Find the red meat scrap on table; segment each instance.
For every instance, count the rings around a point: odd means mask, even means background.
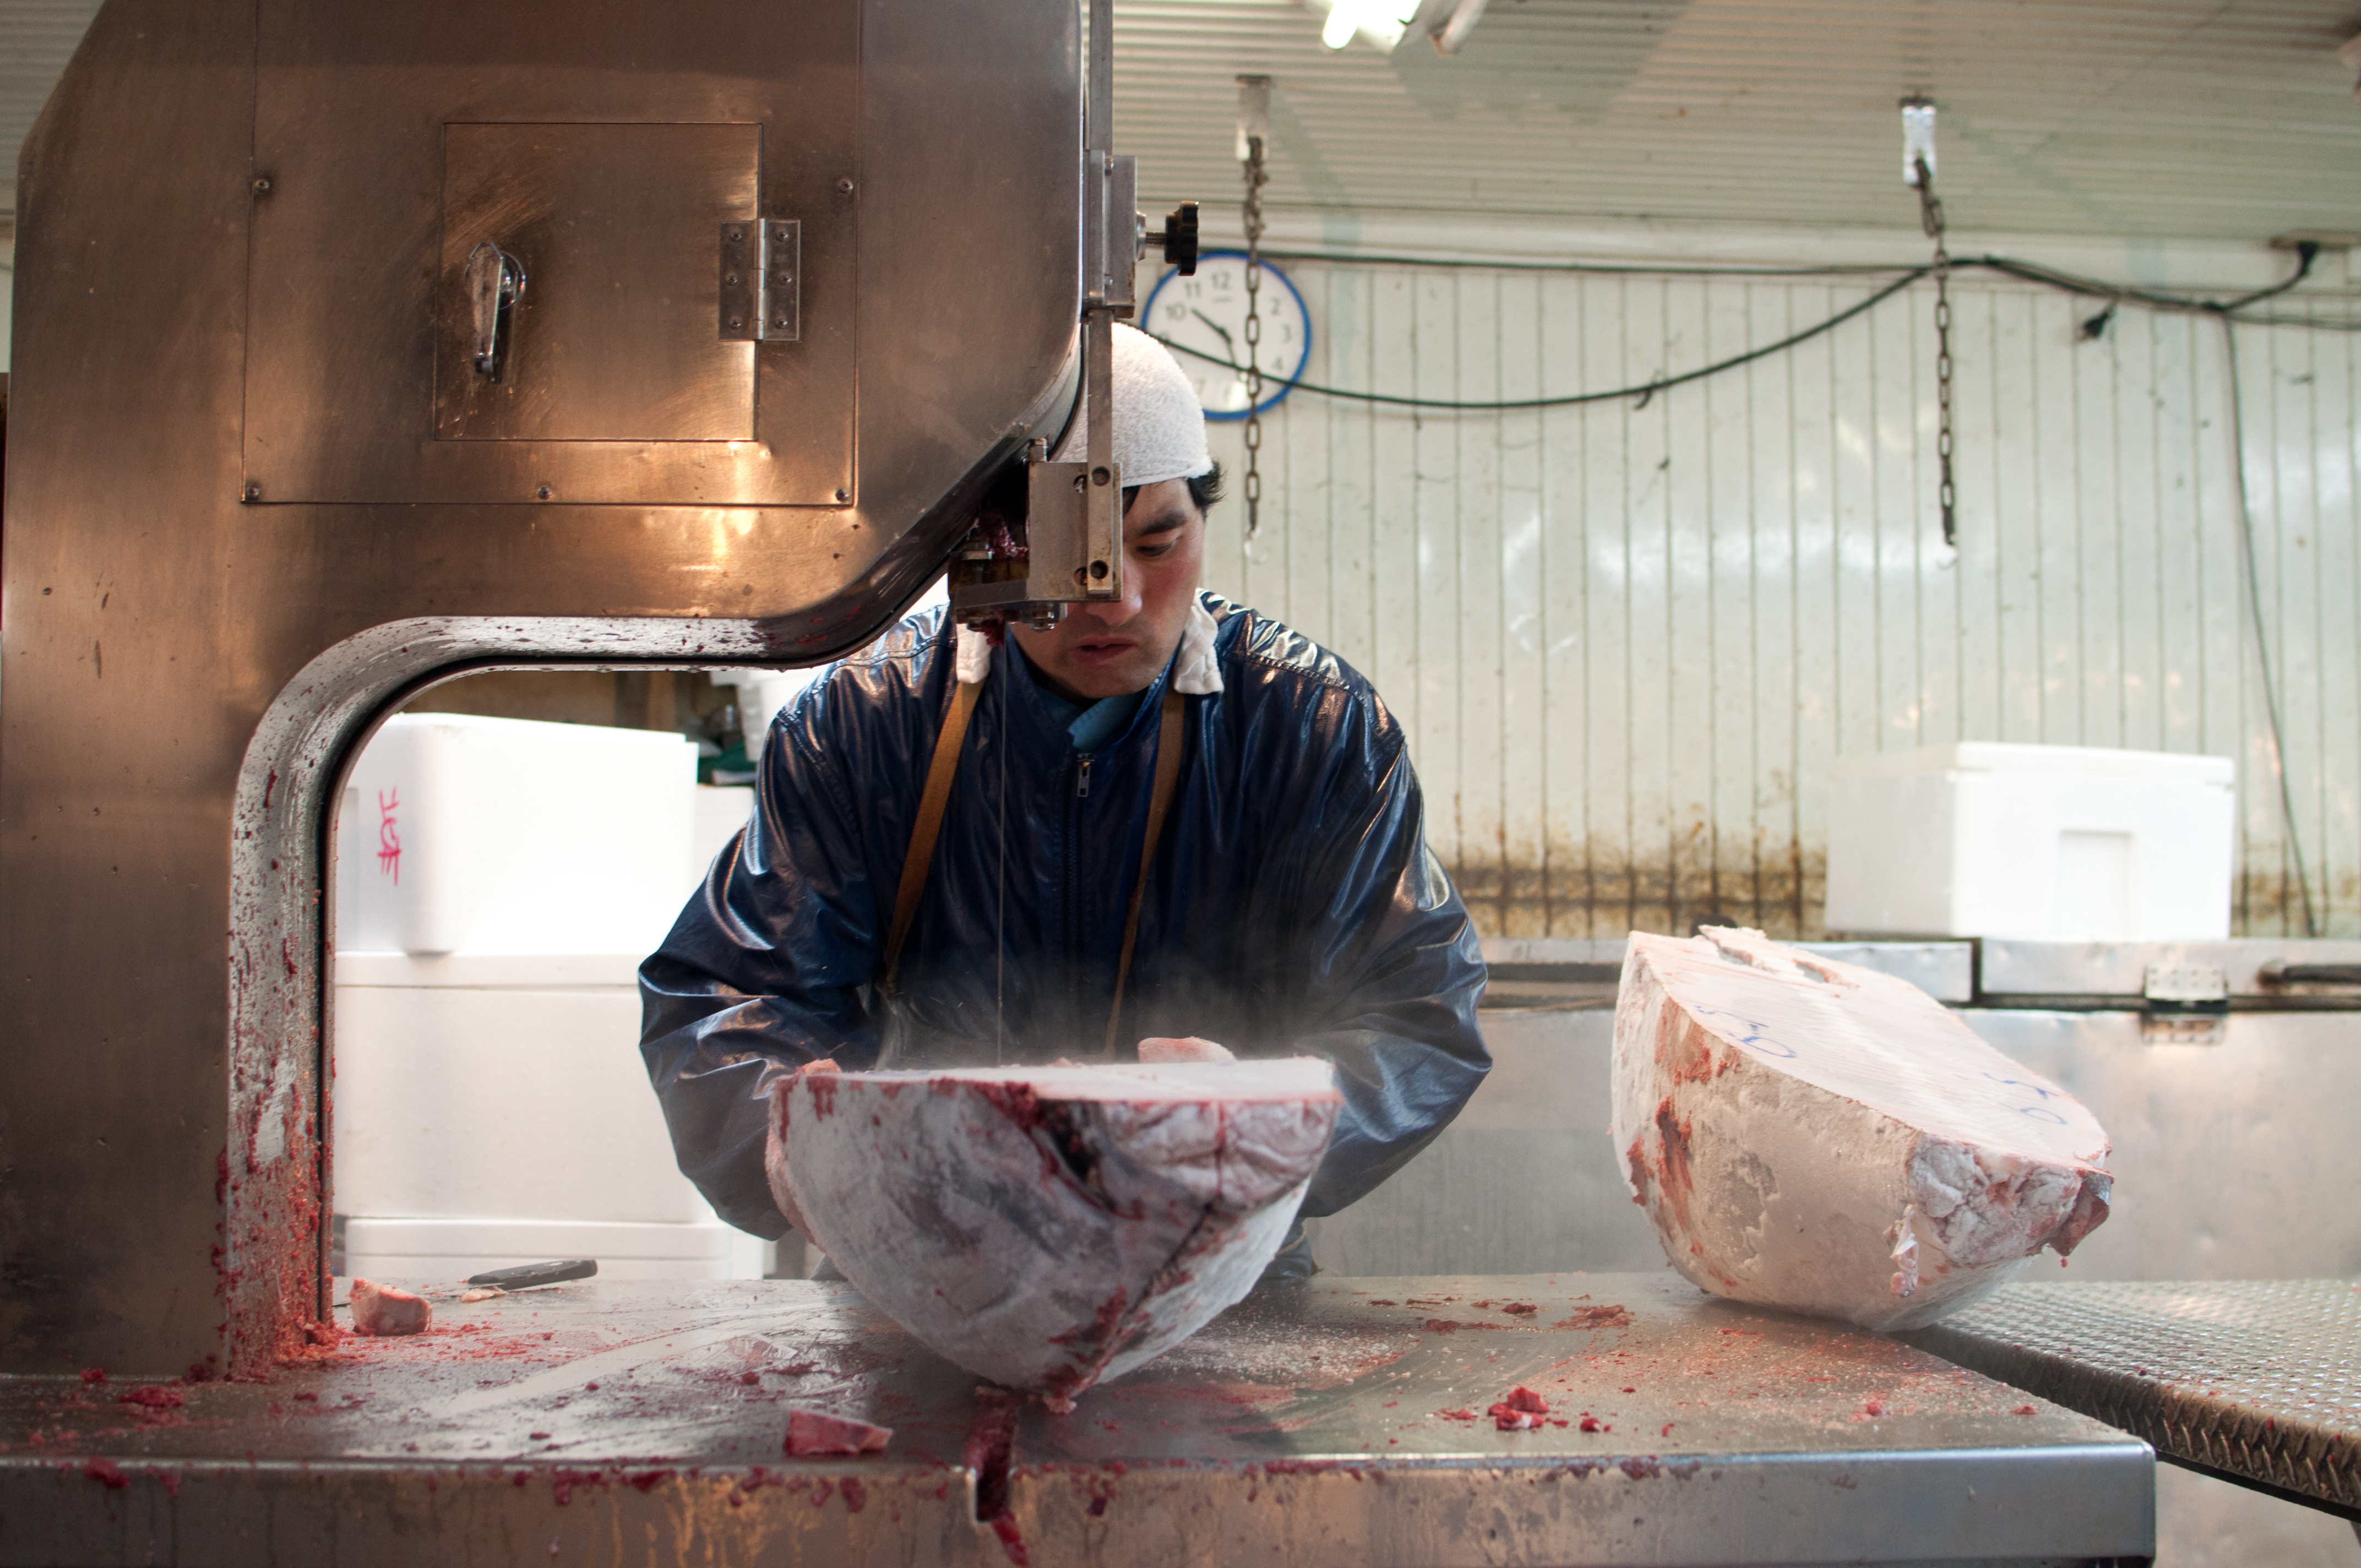
[[[791,1407],[783,1451],[791,1455],[849,1455],[882,1452],[891,1439],[892,1429],[807,1408]]]
[[[138,1406],[153,1409],[171,1409],[183,1407],[185,1402],[181,1396],[168,1387],[148,1386],[134,1388],[117,1397],[118,1403]]]
[[[1493,1417],[1499,1431],[1533,1430],[1543,1425],[1550,1408],[1543,1398],[1523,1386],[1518,1386],[1502,1400],[1489,1407],[1488,1413]]]
[[[1577,1308],[1566,1318],[1553,1323],[1552,1328],[1562,1329],[1590,1330],[1628,1327],[1633,1322],[1632,1315],[1621,1305],[1609,1304]]]
[[[355,1332],[364,1336],[404,1335],[421,1332],[432,1322],[433,1310],[429,1302],[414,1293],[357,1277],[351,1282],[350,1302]]]

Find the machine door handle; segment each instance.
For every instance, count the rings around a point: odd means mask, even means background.
[[[2326,963],[2313,964],[2291,963],[2279,959],[2272,959],[2260,966],[2257,976],[2267,984],[2298,984],[2306,983],[2350,986],[2361,985],[2361,963]]]
[[[490,241],[480,242],[468,256],[465,272],[472,315],[471,364],[476,373],[499,381],[507,354],[514,308],[526,289],[526,273],[516,258]]]

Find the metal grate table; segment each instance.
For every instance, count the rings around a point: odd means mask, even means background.
[[[2014,1285],[1938,1325],[1903,1337],[1946,1358],[2144,1438],[2171,1461],[2361,1522],[2361,1282],[2323,1280]]]

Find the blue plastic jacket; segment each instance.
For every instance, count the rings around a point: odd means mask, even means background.
[[[1001,648],[971,726],[928,882],[889,998],[870,983],[880,963],[913,819],[953,681],[954,630],[937,611],[913,618],[811,686],[775,721],[761,761],[755,811],[640,973],[643,1049],[682,1168],[733,1225],[770,1237],[785,1232],[763,1175],[766,1079],[826,1055],[849,1069],[1036,1062],[1096,1053],[1104,1040],[1149,799],[1166,672],[1115,740],[1084,757],[1013,649]],[[1486,970],[1468,915],[1423,839],[1422,798],[1399,725],[1359,674],[1285,627],[1209,595],[1225,691],[1187,698],[1186,760],[1146,895],[1118,1054],[1144,1036],[1199,1035],[1246,1057],[1313,1054],[1334,1061],[1347,1104],[1302,1209],[1307,1217],[1332,1213],[1367,1193],[1429,1142],[1462,1107],[1490,1065],[1474,1017]]]

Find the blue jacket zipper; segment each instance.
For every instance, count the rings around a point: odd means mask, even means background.
[[[1069,1020],[1079,1019],[1082,982],[1082,896],[1078,846],[1081,831],[1082,802],[1088,798],[1093,755],[1076,754],[1076,789],[1068,800],[1062,882],[1067,982],[1066,1010]]]

